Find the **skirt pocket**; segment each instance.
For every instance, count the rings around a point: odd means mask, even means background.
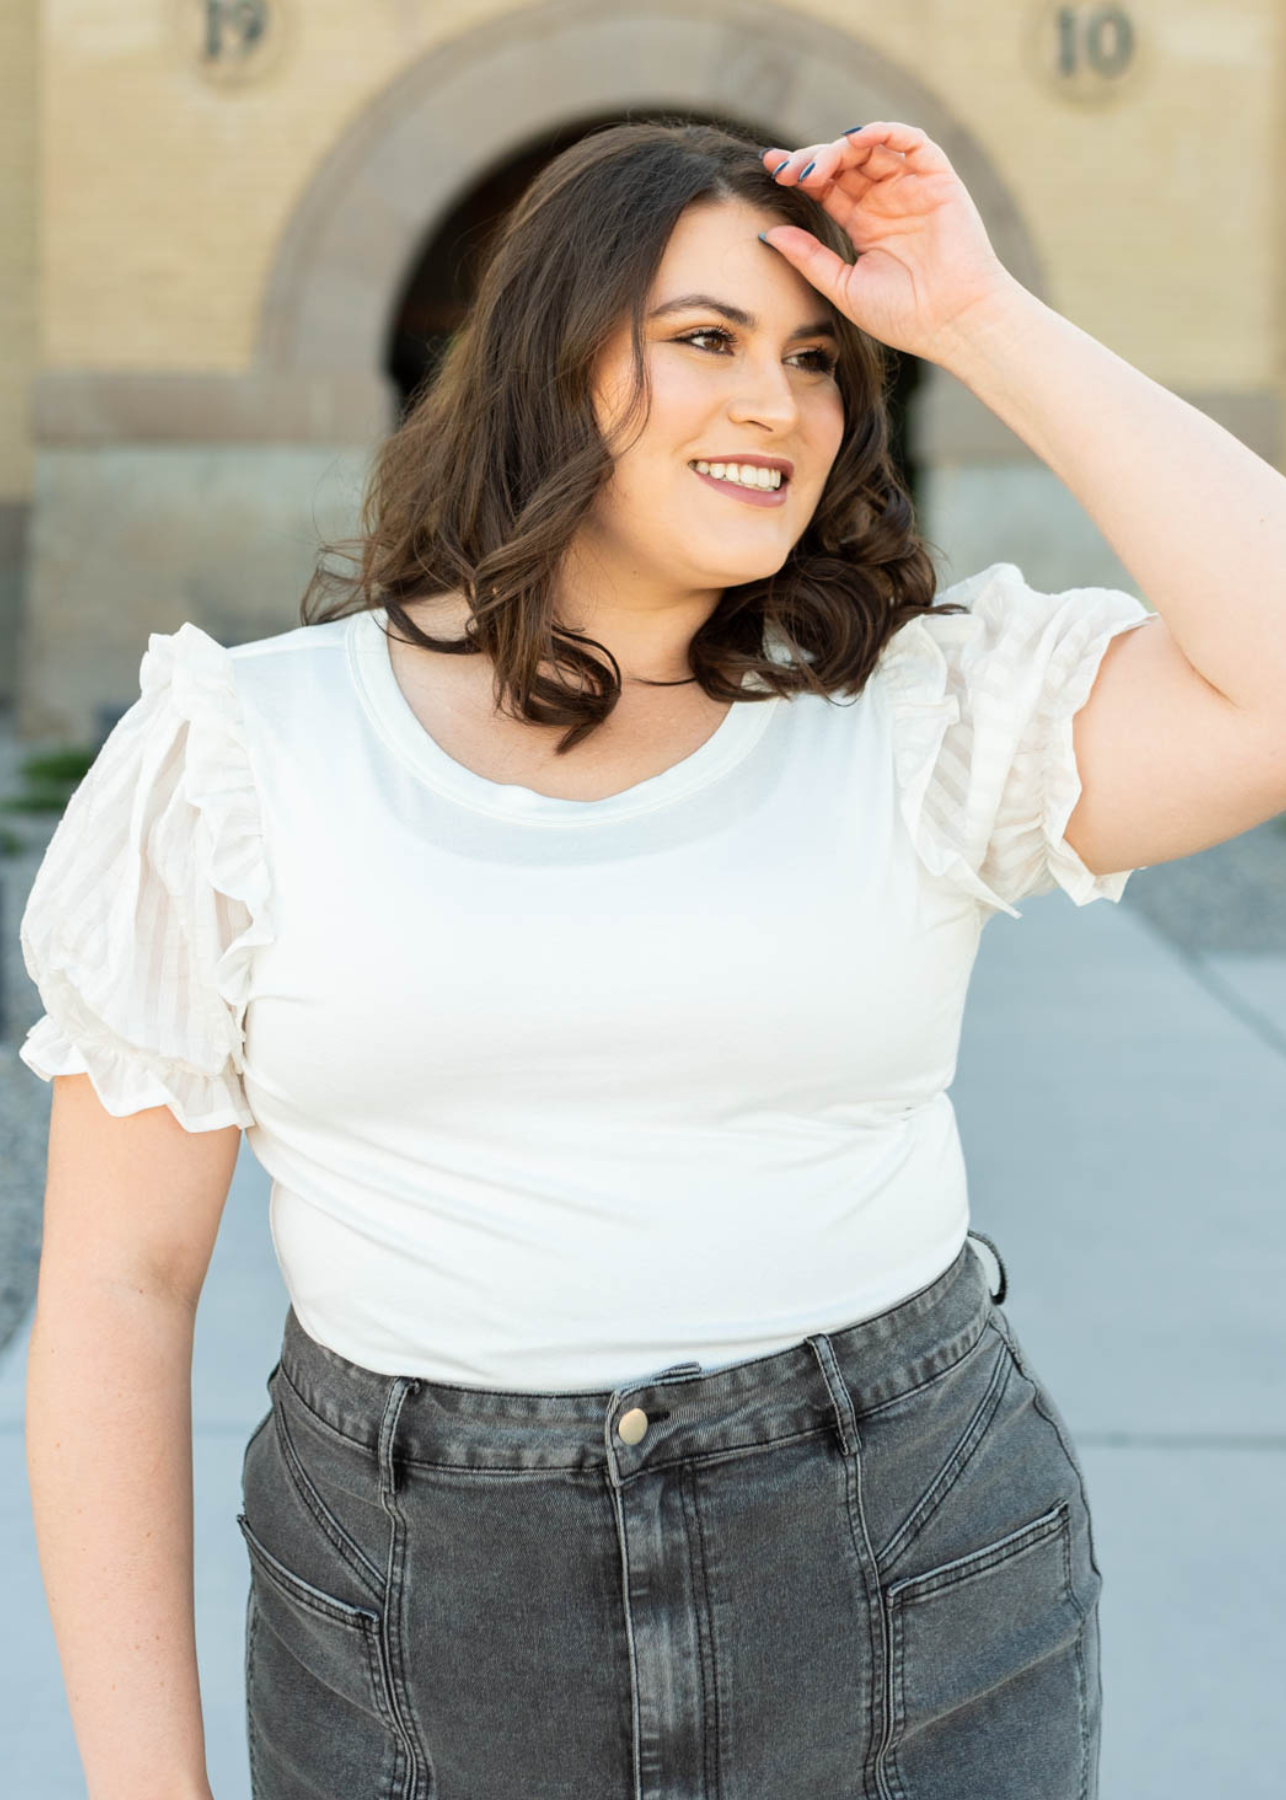
[[[316,1653],[310,1660],[318,1676],[337,1691],[375,1708],[382,1706],[384,1685],[377,1655],[381,1616],[374,1608],[352,1604],[322,1591],[299,1577],[273,1556],[254,1534],[243,1512],[236,1516],[249,1552],[258,1607],[293,1649],[303,1649],[305,1636]],[[354,1636],[362,1643],[362,1654],[356,1658],[351,1650]],[[332,1627],[344,1628],[338,1634]]]
[[[976,1551],[889,1584],[882,1592],[889,1648],[885,1761],[889,1791],[899,1800],[962,1800],[962,1796],[987,1795],[989,1800],[1085,1800],[1090,1762],[1083,1635],[1087,1616],[1073,1580],[1073,1520],[1065,1497],[1044,1513]]]
[[[388,1522],[378,1503],[377,1470],[363,1446],[348,1444],[314,1418],[279,1377],[272,1385],[274,1405],[247,1445],[242,1471],[242,1510],[236,1515],[250,1562],[245,1658],[247,1729],[253,1800],[332,1800],[351,1793],[384,1797],[400,1790],[415,1759],[399,1722],[385,1623],[386,1586],[381,1567]]]
[[[373,1608],[347,1603],[305,1582],[274,1557],[255,1535],[242,1512],[236,1516],[250,1555],[252,1584],[247,1623],[247,1728],[254,1800],[288,1800],[362,1793],[390,1794],[399,1758],[384,1668],[380,1614]]]

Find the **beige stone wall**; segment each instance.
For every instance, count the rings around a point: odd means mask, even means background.
[[[17,698],[17,641],[27,596],[28,532],[35,472],[29,405],[32,378],[37,365],[39,324],[36,72],[36,0],[8,0],[0,9],[0,705],[11,707]]]
[[[1011,190],[1051,274],[1050,302],[1167,385],[1234,388],[1280,379],[1277,191],[1280,6],[1273,0],[1131,0],[1138,40],[1136,67],[1111,100],[1074,99],[1056,90],[1040,48],[1045,6],[929,0],[892,7],[881,0],[796,0],[774,11],[812,13],[915,73],[980,141]],[[148,0],[63,0],[45,9],[43,223],[47,241],[43,356],[50,367],[242,369],[252,358],[267,270],[297,198],[336,138],[418,54],[466,29],[524,8],[472,0],[354,7],[349,0],[298,0],[285,7],[283,52],[264,76],[241,87],[218,86],[198,74],[193,47],[174,24],[185,9]],[[857,120],[818,119],[818,136],[829,136]]]
[[[62,0],[46,10],[48,42],[43,96],[48,127],[41,170],[48,236],[44,358],[49,367],[239,370],[251,361],[267,269],[299,196],[339,134],[419,53],[456,32],[514,9],[488,0],[410,0],[405,4],[354,4],[352,0],[286,0],[275,8],[283,21],[283,49],[261,77],[225,85],[201,75],[196,32],[178,28],[201,10],[178,0]]]
[[[32,479],[32,458],[27,416],[27,392],[37,355],[37,285],[36,0],[8,0],[0,9],[0,347],[0,501],[15,502],[29,497]]]
[[[1275,258],[1270,280],[1270,301],[1274,342],[1269,387],[1276,396],[1284,421],[1286,417],[1286,235],[1282,223],[1282,210],[1286,194],[1286,96],[1286,9],[1279,9],[1278,35],[1274,50],[1273,104],[1271,114],[1273,126],[1264,146],[1264,155],[1275,171],[1276,182],[1272,204],[1276,224],[1269,234]],[[1284,443],[1276,465],[1286,471],[1286,447]]]
[[[41,501],[32,528],[33,593],[39,614],[26,635],[20,724],[25,738],[94,741],[138,694],[139,665],[151,632],[172,633],[189,619],[227,646],[282,632],[300,624],[298,604],[315,566],[315,535],[338,539],[351,528],[369,463],[360,448],[347,456],[329,446],[283,445],[193,446],[126,444],[103,447],[57,447],[41,452]]]

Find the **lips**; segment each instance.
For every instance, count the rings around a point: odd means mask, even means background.
[[[726,496],[752,506],[767,507],[771,508],[784,506],[787,484],[785,480],[775,489],[760,488],[718,478],[702,472],[693,465],[689,466],[698,479]]]

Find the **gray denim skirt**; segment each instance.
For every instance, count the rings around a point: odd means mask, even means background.
[[[1082,1470],[1060,1412],[1028,1362],[1003,1312],[1005,1269],[989,1239],[1001,1275],[998,1291],[969,1239],[942,1276],[885,1313],[707,1373],[696,1363],[675,1364],[610,1391],[504,1392],[368,1371],[315,1342],[289,1309],[268,1412],[246,1444],[239,1521],[249,1555],[245,1666],[252,1793],[264,1800],[1096,1800],[1101,1707],[1097,1564]]]

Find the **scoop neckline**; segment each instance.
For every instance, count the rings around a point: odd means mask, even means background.
[[[712,734],[695,750],[666,769],[609,796],[584,800],[546,795],[522,784],[494,782],[452,758],[421,723],[397,682],[385,632],[389,616],[384,608],[366,608],[350,617],[345,642],[351,676],[371,722],[397,758],[431,788],[461,804],[489,814],[534,823],[567,825],[596,824],[642,813],[683,799],[721,777],[742,760],[762,737],[782,697],[776,694],[745,704],[734,702]]]

